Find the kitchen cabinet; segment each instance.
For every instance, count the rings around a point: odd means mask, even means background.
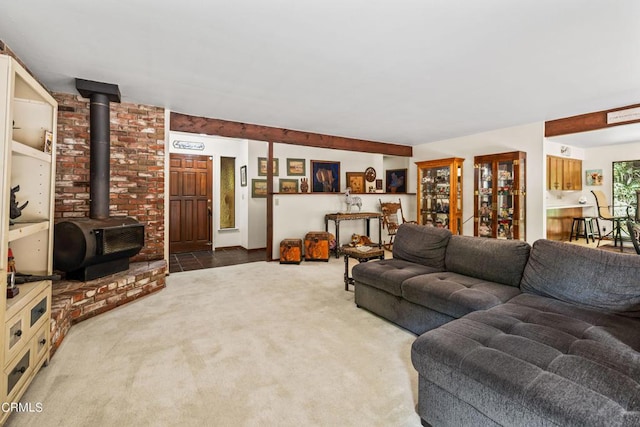
[[[547,156],[547,190],[576,191],[582,190],[582,161],[578,159],[565,158],[554,156]]]

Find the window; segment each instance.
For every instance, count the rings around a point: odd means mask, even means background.
[[[638,198],[640,198],[640,160],[635,160],[631,161],[621,161],[613,162],[613,197],[614,215],[626,215],[628,210],[629,215],[638,217],[636,213],[638,202]]]

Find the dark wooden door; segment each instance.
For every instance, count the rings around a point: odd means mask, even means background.
[[[170,195],[169,230],[170,241],[169,248],[170,253],[187,252],[212,249],[212,175],[212,161],[209,156],[195,155],[170,154]]]

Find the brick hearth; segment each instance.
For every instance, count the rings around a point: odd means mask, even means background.
[[[155,261],[132,263],[129,270],[87,282],[73,281],[64,281],[54,282],[52,290],[51,349],[51,357],[56,352],[72,325],[130,302],[134,300],[165,288],[165,279],[167,267],[165,260]]]

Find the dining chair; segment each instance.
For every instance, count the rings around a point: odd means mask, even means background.
[[[390,251],[392,250],[393,240],[400,225],[404,223],[417,223],[413,221],[407,221],[404,216],[401,201],[399,198],[397,202],[383,202],[379,199],[382,216],[382,225],[389,236],[389,242],[382,244],[384,248]]]
[[[610,221],[612,225],[611,231],[603,236],[599,228],[600,226],[598,222],[598,233],[600,237],[597,246],[599,246],[602,240],[606,238],[611,239],[612,236],[614,241],[614,246],[617,246],[618,241],[620,241],[620,249],[622,252],[622,222],[628,220],[628,214],[624,216],[616,215],[612,214],[613,206],[609,204],[606,195],[600,190],[591,190],[596,200],[598,218],[599,220]]]
[[[635,249],[636,253],[640,255],[640,223],[632,220],[628,220],[627,225],[628,231]]]

